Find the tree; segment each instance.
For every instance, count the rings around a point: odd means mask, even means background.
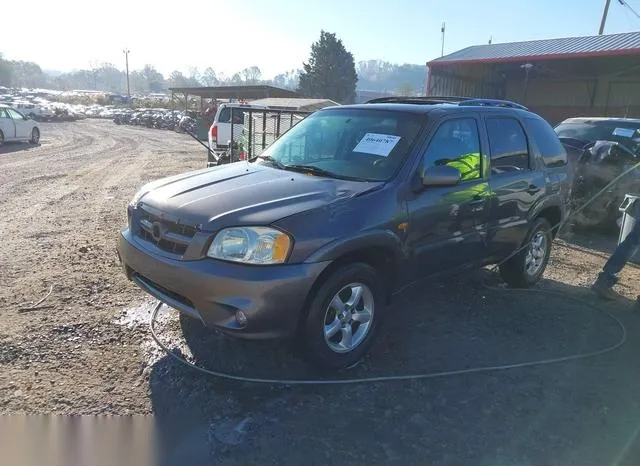
[[[9,61],[3,59],[2,53],[0,55],[0,85],[8,87],[12,85],[12,68]]]
[[[241,75],[245,83],[250,84],[255,84],[259,82],[261,77],[261,70],[256,66],[251,66],[253,67],[246,68],[240,72]]]
[[[277,75],[273,78],[272,82],[274,86],[287,89],[297,89],[299,85],[300,70],[292,70]]]
[[[215,86],[219,84],[219,81],[215,71],[210,67],[207,67],[202,75],[202,80],[204,85],[207,86]]]
[[[337,39],[335,34],[321,31],[320,40],[311,45],[311,54],[308,63],[303,63],[303,69],[299,79],[298,91],[305,96],[319,98],[327,98],[343,103],[353,103],[355,99],[355,94],[358,77],[356,73],[353,55],[346,50],[341,40]]]
[[[424,65],[418,65],[408,64],[398,65],[383,61],[377,60],[360,61],[356,67],[358,75],[358,88],[364,90],[387,92],[391,90],[406,91],[405,86],[410,86],[414,93],[422,94],[425,92],[426,74],[426,70]]]
[[[196,86],[200,86],[201,84],[202,78],[197,67],[193,66],[190,66],[188,72],[189,70],[189,76],[188,80],[192,83],[198,83],[194,85]]]
[[[184,76],[182,72],[176,70],[171,73],[168,79],[170,88],[171,87],[187,87],[188,85],[188,77]]]
[[[155,69],[152,65],[146,64],[140,73],[143,81],[142,86],[146,92],[161,92],[165,87],[165,80],[162,74]]]

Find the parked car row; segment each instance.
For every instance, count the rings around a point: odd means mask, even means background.
[[[195,119],[184,111],[163,109],[138,109],[134,110],[128,109],[121,109],[113,113],[113,122],[118,125],[123,124],[137,126],[143,126],[148,128],[163,129],[179,131],[187,131],[193,134],[195,131]]]

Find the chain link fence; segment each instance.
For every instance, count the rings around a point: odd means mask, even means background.
[[[230,140],[235,141],[238,146],[236,155],[234,151],[232,159],[251,158],[261,155],[264,150],[279,137],[313,112],[272,109],[261,109],[249,108],[245,109],[232,107],[231,121],[235,123],[231,125],[232,134]]]

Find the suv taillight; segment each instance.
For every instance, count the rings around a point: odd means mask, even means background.
[[[215,124],[211,126],[210,131],[210,135],[212,140],[216,140],[217,142],[217,124],[216,126]]]

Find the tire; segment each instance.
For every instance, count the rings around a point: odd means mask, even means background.
[[[363,263],[353,263],[335,270],[320,286],[311,300],[310,308],[298,335],[303,345],[305,358],[321,370],[339,370],[355,364],[367,353],[385,310],[386,296],[384,284],[378,272],[372,267]],[[339,312],[334,303],[336,298],[340,299],[342,312]],[[350,345],[346,342],[348,326],[351,334]],[[359,299],[353,293],[359,293]],[[352,318],[358,316],[361,321]]]
[[[0,129],[0,148],[4,143],[4,135],[2,131]]]
[[[538,282],[544,273],[549,259],[553,237],[550,230],[552,228],[549,222],[543,218],[539,218],[534,222],[529,231],[523,244],[528,246],[499,267],[501,277],[510,287],[523,288],[527,288]]]
[[[32,144],[37,144],[39,143],[40,135],[39,129],[37,127],[33,127],[31,137],[29,141]]]

